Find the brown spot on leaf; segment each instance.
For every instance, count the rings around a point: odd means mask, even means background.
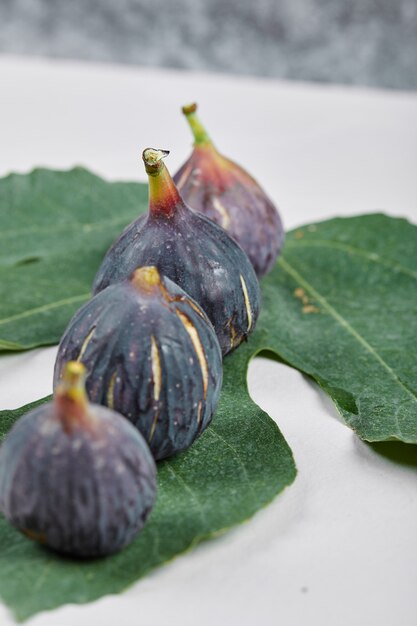
[[[316,306],[309,304],[311,305],[307,305],[303,306],[303,313],[309,314],[310,313],[318,313],[319,311],[319,310]]]
[[[302,300],[301,301],[303,305],[303,310],[302,308],[303,313],[315,313],[319,312],[319,309],[315,306],[310,303],[310,299],[305,292],[303,288],[299,287],[297,287],[294,291],[294,296],[300,300]]]

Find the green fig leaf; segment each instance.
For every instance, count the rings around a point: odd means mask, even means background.
[[[54,608],[66,603],[86,603],[107,594],[120,592],[155,567],[169,560],[203,540],[223,532],[232,526],[242,522],[268,503],[286,486],[294,480],[296,471],[291,452],[273,420],[251,401],[246,388],[246,375],[248,363],[253,354],[253,347],[248,343],[241,352],[231,356],[225,365],[225,379],[219,408],[212,423],[189,450],[158,464],[158,489],[157,502],[145,527],[133,543],[120,553],[104,559],[84,561],[63,558],[44,548],[22,535],[0,517],[0,596],[13,611],[18,620],[23,620],[40,611]],[[39,402],[14,410],[0,412],[0,437],[4,435],[18,417]]]
[[[66,172],[37,169],[26,175],[11,174],[0,181],[0,351],[20,350],[57,343],[71,316],[90,296],[92,281],[106,249],[125,226],[147,207],[147,185],[135,183],[109,183],[82,168],[78,167]]]
[[[288,234],[285,251],[276,268],[263,283],[264,315],[259,326],[267,333],[269,349],[277,352],[282,359],[312,377],[333,400],[346,423],[363,439],[369,441],[397,440],[417,444],[417,227],[402,219],[395,219],[379,214],[348,218],[338,218],[300,228]]]

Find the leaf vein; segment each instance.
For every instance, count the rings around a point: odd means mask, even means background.
[[[165,464],[173,476],[180,482],[184,489],[184,490],[188,492],[196,504],[200,514],[200,516],[204,526],[207,526],[207,519],[204,508],[195,493],[179,473],[174,469],[169,461],[165,459]]]
[[[214,430],[213,426],[210,426],[206,431],[213,434],[217,438],[222,441],[225,445],[233,451],[234,457],[237,461],[241,468],[247,484],[255,501],[256,500],[255,493],[244,463],[242,461],[236,448],[231,444],[223,437]]]
[[[6,318],[0,319],[0,326],[16,320],[25,318],[30,317],[34,315],[58,308],[66,305],[85,300],[90,297],[90,293],[79,295],[53,302],[31,309],[25,311],[21,313],[16,314]]]
[[[127,217],[108,220],[103,220],[99,222],[93,222],[85,223],[81,222],[69,223],[65,223],[52,227],[46,228],[38,227],[34,227],[23,229],[13,229],[0,232],[0,238],[3,239],[12,236],[20,236],[24,234],[45,234],[58,233],[62,231],[67,232],[70,230],[87,230],[87,231],[103,229],[109,226],[116,226],[120,224],[126,224],[131,218]]]

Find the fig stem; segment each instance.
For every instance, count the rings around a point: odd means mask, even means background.
[[[142,158],[144,162],[146,171],[150,175],[156,175],[163,166],[163,159],[169,155],[169,151],[165,150],[150,148],[146,148],[142,154]]]
[[[148,148],[143,151],[142,156],[149,179],[149,213],[154,216],[162,215],[169,218],[173,215],[178,204],[181,203],[181,198],[174,182],[170,174],[163,161],[170,151]]]
[[[88,400],[85,388],[86,367],[80,362],[76,361],[69,361],[65,366],[63,370],[62,379],[57,388],[54,398],[58,416],[67,431],[71,430],[71,426],[75,424],[80,424],[84,422],[87,415]]]
[[[83,363],[76,361],[68,361],[63,369],[62,380],[57,391],[73,395],[86,396],[85,387],[86,369]]]
[[[195,140],[194,145],[199,146],[203,145],[212,144],[211,140],[205,128],[196,113],[197,109],[197,103],[192,104],[183,106],[182,111],[186,118],[192,131]]]
[[[137,288],[147,293],[153,293],[155,289],[161,286],[161,278],[158,269],[154,266],[144,266],[136,269],[131,276],[130,280],[133,285]]]

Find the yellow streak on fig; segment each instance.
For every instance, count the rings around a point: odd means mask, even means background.
[[[194,166],[190,163],[185,169],[180,179],[177,184],[177,186],[180,190],[183,184],[187,179],[190,174],[193,167]]]
[[[202,374],[203,386],[204,398],[206,398],[208,385],[208,368],[207,363],[204,352],[197,330],[188,317],[181,312],[177,310],[177,314],[179,317],[189,335],[192,342],[198,358]]]
[[[108,407],[113,410],[114,408],[114,388],[116,379],[117,371],[115,371],[112,375],[110,381],[106,396],[106,400],[107,404]]]
[[[85,353],[86,349],[96,330],[96,327],[93,327],[89,332],[85,338],[82,344],[80,352],[77,358],[77,361],[80,362]]]
[[[151,339],[151,362],[152,372],[154,387],[153,391],[154,395],[154,400],[157,401],[159,400],[161,391],[162,383],[162,373],[160,357],[158,346],[155,338],[152,334]],[[149,435],[148,442],[150,443],[153,437],[156,427],[157,422],[159,417],[159,407],[156,407],[154,418],[152,423],[151,430]]]
[[[221,218],[221,226],[226,230],[230,224],[230,217],[225,207],[224,206],[217,197],[213,197],[212,202],[214,209],[220,214]]]
[[[206,318],[201,310],[193,301],[184,299],[186,300],[183,301],[187,302],[190,306],[198,315],[204,319]]]
[[[231,348],[233,349],[237,344],[237,333],[235,328],[233,324],[231,322],[229,326],[230,326],[231,338],[230,340],[231,344]]]
[[[154,398],[156,401],[159,400],[161,390],[162,382],[162,374],[160,358],[158,347],[154,336],[152,334],[151,339],[151,355],[152,371],[154,386]]]
[[[159,409],[158,409],[155,414],[152,424],[150,433],[148,439],[148,443],[150,443],[154,435],[155,430],[159,415]]]
[[[197,418],[197,424],[200,425],[201,421],[202,405],[202,401],[200,401],[198,405]]]
[[[252,324],[252,312],[250,303],[246,284],[244,279],[242,275],[240,275],[240,279],[243,293],[244,297],[245,305],[247,313],[248,323],[247,331],[251,330]]]

